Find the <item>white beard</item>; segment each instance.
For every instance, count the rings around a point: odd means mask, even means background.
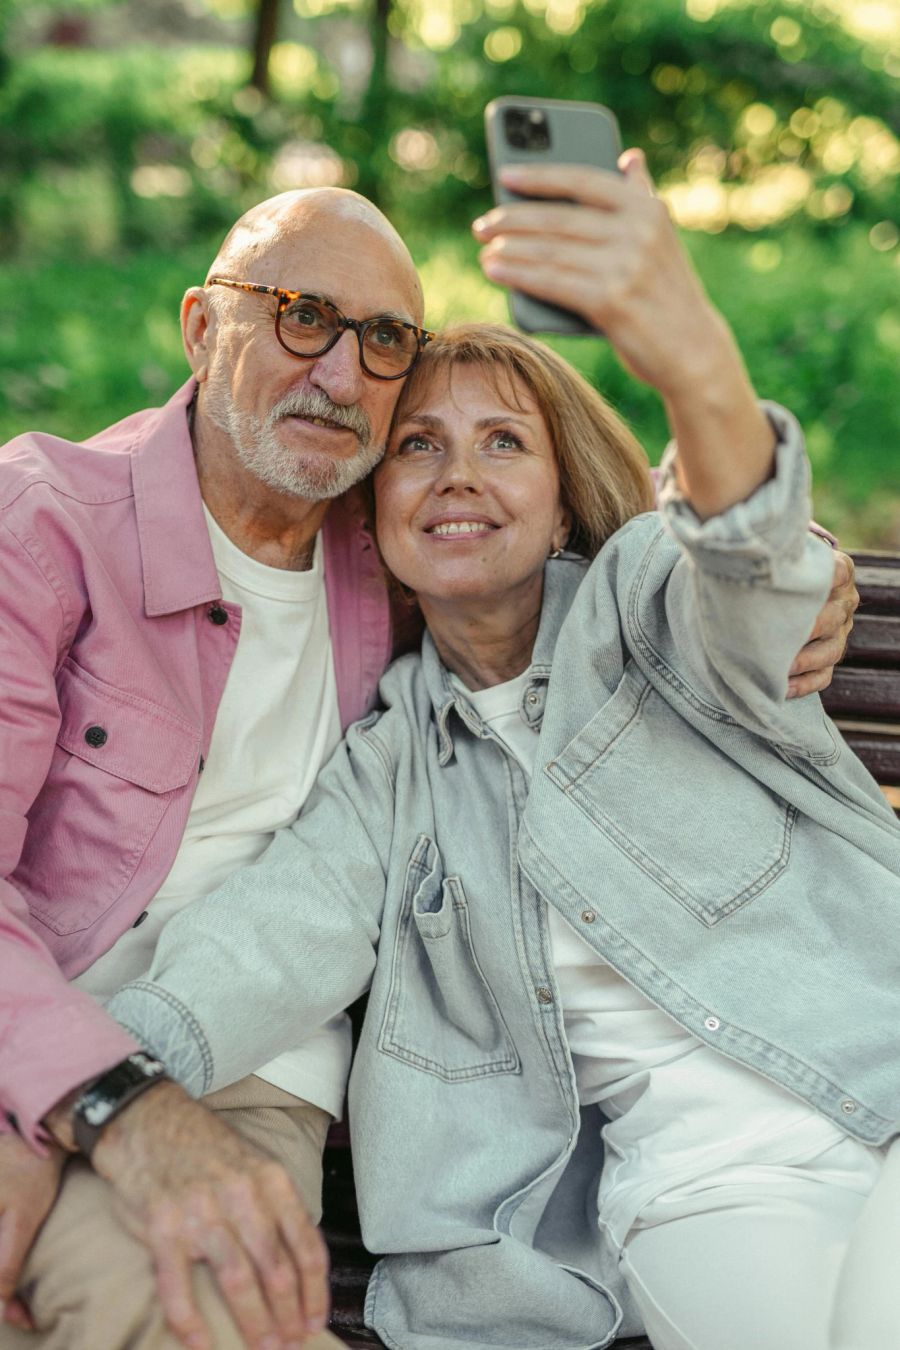
[[[309,391],[286,396],[275,405],[264,419],[236,408],[227,378],[220,367],[209,374],[204,390],[204,411],[218,428],[228,435],[243,466],[266,486],[276,491],[312,501],[336,498],[365,477],[383,456],[384,446],[371,444],[371,425],[365,412],[357,405],[336,405],[321,391]],[[357,451],[349,458],[333,458],[326,453],[304,453],[287,447],[278,436],[277,423],[288,415],[325,418],[346,426],[357,435]]]

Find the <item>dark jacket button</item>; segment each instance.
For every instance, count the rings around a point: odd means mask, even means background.
[[[143,911],[138,917],[131,927],[136,928],[140,926],[148,916],[148,911]]]
[[[216,625],[220,626],[226,624],[229,618],[227,611],[221,605],[213,605],[208,609],[207,614],[208,619]]]
[[[107,742],[108,736],[106,730],[99,726],[95,725],[87,729],[84,736],[85,741],[92,747],[96,748],[100,748]]]

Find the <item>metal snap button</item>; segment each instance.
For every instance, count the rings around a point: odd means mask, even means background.
[[[532,691],[527,696],[527,701],[529,705],[533,706],[537,705],[539,701],[539,697],[536,692]]]
[[[841,1109],[844,1114],[853,1114],[857,1109],[857,1104],[850,1099],[844,1099],[841,1103]]]
[[[94,748],[100,748],[108,741],[108,734],[105,729],[97,725],[93,725],[85,731],[84,738],[87,744]]]
[[[229,617],[227,611],[220,605],[213,605],[207,611],[207,617],[215,625],[220,626],[228,623]]]
[[[537,988],[536,993],[538,1002],[543,1005],[547,1005],[552,1004],[553,998],[551,990],[545,986],[541,986]]]
[[[594,911],[587,909],[581,912],[581,917],[582,921],[588,924],[595,922],[597,916]]]
[[[721,1028],[719,1019],[714,1016],[709,1016],[705,1019],[704,1024],[705,1028],[710,1031],[716,1031]]]

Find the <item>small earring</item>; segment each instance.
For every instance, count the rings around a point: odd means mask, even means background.
[[[562,548],[556,548],[548,554],[549,559],[556,559],[562,556],[563,550]]]

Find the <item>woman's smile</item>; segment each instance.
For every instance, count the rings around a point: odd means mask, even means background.
[[[567,539],[569,513],[562,503],[556,454],[546,422],[530,390],[515,377],[505,380],[477,365],[464,363],[438,370],[417,393],[414,406],[402,408],[375,479],[378,541],[386,563],[399,580],[415,591],[424,609],[432,601],[489,603],[494,610],[502,608],[504,597],[517,597],[533,608],[539,603],[545,559]]]
[[[468,542],[485,537],[501,528],[497,523],[484,516],[446,514],[424,526],[424,532],[438,541]]]

